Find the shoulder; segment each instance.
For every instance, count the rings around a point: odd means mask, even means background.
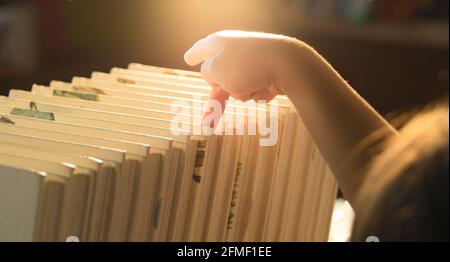
[[[384,152],[374,159],[368,171],[368,175],[359,194],[355,208],[356,214],[352,239],[356,241],[364,241],[369,236],[376,236],[382,241],[425,241],[448,240],[448,212],[449,208],[448,173],[448,107],[428,111],[411,120],[401,131],[401,136],[394,141],[390,141]]]

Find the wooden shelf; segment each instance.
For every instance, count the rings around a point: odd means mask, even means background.
[[[449,45],[449,26],[448,21],[427,22],[407,23],[402,24],[400,23],[393,24],[385,23],[377,23],[360,25],[331,20],[323,21],[314,21],[313,19],[293,23],[299,25],[292,28],[296,33],[303,34],[341,38],[360,40],[376,41],[390,44],[411,45],[423,47],[442,49],[448,49]]]

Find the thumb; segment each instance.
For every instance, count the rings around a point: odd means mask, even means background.
[[[203,125],[211,127],[213,130],[219,122],[222,115],[225,110],[226,102],[229,97],[229,93],[225,91],[217,85],[213,85],[206,104],[206,109],[205,113],[203,117]],[[215,106],[221,106],[218,108]]]
[[[187,64],[191,66],[194,66],[206,60],[220,52],[223,48],[223,44],[217,37],[213,36],[209,36],[196,42],[184,55],[184,59]]]

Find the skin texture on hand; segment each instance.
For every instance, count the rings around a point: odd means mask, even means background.
[[[282,63],[277,63],[280,59],[279,54],[286,44],[295,39],[289,37],[273,34],[254,32],[250,32],[231,30],[227,30],[214,33],[198,41],[185,53],[184,58],[187,64],[192,66],[202,63],[201,70],[202,77],[210,84],[211,90],[206,108],[205,115],[203,125],[214,128],[214,123],[209,121],[219,119],[225,108],[229,95],[238,100],[246,101],[252,99],[256,101],[270,101],[278,94],[284,93],[278,87],[278,71],[286,65],[284,58]],[[220,112],[214,112],[213,102],[219,104],[222,109]],[[214,117],[208,117],[214,113]]]
[[[202,76],[211,86],[210,99],[216,99],[223,107],[229,95],[240,100],[271,100],[278,94],[284,94],[289,97],[335,176],[340,187],[350,203],[353,203],[366,176],[358,171],[370,161],[370,156],[366,156],[363,152],[358,156],[349,160],[355,147],[374,132],[383,133],[383,137],[389,137],[397,134],[395,130],[362,98],[358,95],[338,73],[314,49],[303,42],[294,38],[278,35],[262,33],[239,31],[220,31],[198,41],[185,54],[185,62],[190,65],[196,65],[203,62],[201,69]]]
[[[277,51],[280,47],[280,42],[288,41],[288,37],[278,35],[254,32],[232,31],[220,31],[198,41],[186,52],[184,57],[187,64],[192,66],[203,62],[201,69],[202,76],[213,88],[211,92],[211,97],[227,99],[229,95],[237,99],[245,101],[250,99],[257,100],[272,100],[276,95],[281,93],[275,85],[276,80],[274,72],[275,68],[274,61]]]

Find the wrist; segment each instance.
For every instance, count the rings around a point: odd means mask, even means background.
[[[305,81],[308,79],[312,79],[310,73],[315,71],[311,68],[316,64],[320,57],[314,49],[305,43],[295,38],[289,38],[283,41],[282,46],[278,47],[279,52],[277,54],[273,62],[274,68],[273,80],[274,86],[279,92],[281,94],[287,95],[288,97],[298,92],[301,86],[305,86]]]

